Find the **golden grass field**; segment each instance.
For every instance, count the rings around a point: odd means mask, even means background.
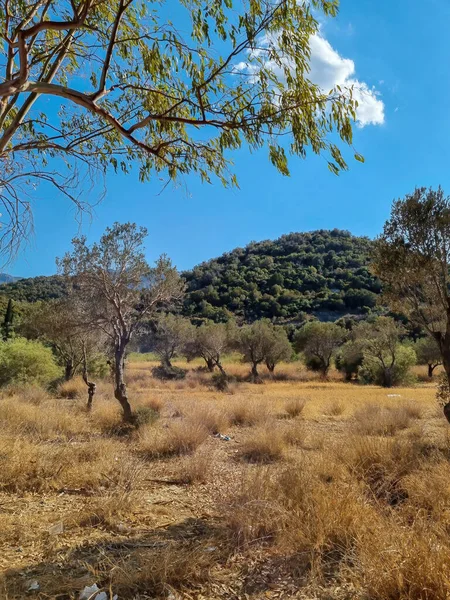
[[[130,398],[140,415],[160,415],[135,431],[124,431],[109,382],[101,382],[91,416],[84,411],[85,387],[77,380],[63,386],[57,399],[35,389],[10,390],[0,398],[0,463],[1,599],[77,599],[84,588],[95,583],[111,599],[204,599],[288,599],[443,600],[450,597],[450,430],[436,403],[433,384],[420,382],[416,387],[387,389],[340,382],[335,372],[326,383],[294,363],[280,367],[277,381],[267,379],[260,385],[243,382],[232,384],[229,393],[220,393],[209,386],[210,375],[196,370],[199,363],[190,363],[186,380],[164,383],[151,378],[152,362],[129,363]],[[227,370],[242,378],[249,366],[228,363]]]

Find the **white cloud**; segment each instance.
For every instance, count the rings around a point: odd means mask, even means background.
[[[309,78],[327,92],[337,85],[344,87],[352,87],[354,98],[358,101],[357,118],[359,126],[363,127],[367,125],[378,125],[384,123],[384,103],[380,98],[380,94],[374,88],[370,88],[365,82],[354,78],[355,65],[353,60],[341,56],[322,35],[316,34],[310,38],[311,53]]]
[[[355,73],[355,62],[351,59],[343,58],[319,32],[310,38],[310,72],[308,76],[311,81],[316,84],[327,93],[338,85],[344,88],[353,88],[353,96],[358,102],[358,107],[356,113],[358,126],[363,127],[370,125],[382,125],[385,119],[384,110],[384,105],[379,93],[374,87],[370,88],[367,83],[354,77]],[[235,66],[236,71],[246,72],[252,77],[256,76],[258,69],[257,65],[241,62]],[[273,63],[271,67],[278,77],[283,77],[283,71],[279,66]],[[274,43],[274,37],[270,40],[266,37],[261,40],[260,48]],[[252,53],[253,58],[260,55],[262,51],[258,50]]]

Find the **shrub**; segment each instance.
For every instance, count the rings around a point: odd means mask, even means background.
[[[137,408],[134,412],[134,417],[133,422],[136,427],[140,427],[144,425],[153,424],[159,417],[159,412],[150,406],[142,406]]]
[[[39,342],[25,339],[26,338],[17,338],[0,343],[0,385],[17,384],[42,385],[48,385],[51,381],[56,379],[60,374],[60,369],[56,364],[51,350]]]
[[[362,383],[372,383],[386,387],[409,383],[413,380],[413,376],[409,371],[412,366],[416,363],[416,354],[411,346],[398,344],[396,348],[396,358],[395,363],[391,366],[385,366],[375,357],[365,352],[363,361],[359,372]],[[390,365],[390,362],[386,361],[384,365]]]
[[[160,365],[152,369],[152,374],[154,378],[162,380],[183,380],[186,376],[186,371],[178,367],[172,366]]]

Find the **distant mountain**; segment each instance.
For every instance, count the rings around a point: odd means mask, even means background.
[[[186,315],[223,320],[231,314],[247,322],[266,317],[284,322],[299,320],[304,313],[313,314],[324,320],[334,320],[348,313],[363,315],[370,313],[375,306],[381,283],[368,270],[372,242],[369,238],[352,236],[349,231],[331,230],[321,230],[305,233],[291,233],[273,241],[252,242],[244,248],[238,248],[219,257],[208,261],[183,274],[187,281],[187,296],[183,308]]]
[[[235,316],[242,321],[252,321],[266,316],[278,322],[294,322],[302,319],[305,314],[312,314],[323,320],[334,320],[346,314],[367,315],[374,310],[380,290],[380,282],[368,271],[372,241],[365,237],[356,237],[348,232],[335,229],[283,235],[279,239],[251,243],[244,248],[237,248],[217,258],[205,262],[182,274],[187,281],[187,292],[182,312],[189,317],[209,318],[219,321]],[[0,285],[0,295],[22,301],[34,302],[62,297],[66,294],[66,286],[62,276],[53,276],[24,279],[16,278]]]
[[[6,283],[10,283],[20,280],[18,279],[22,279],[19,277],[15,277],[11,275],[4,273],[0,273],[0,284]]]

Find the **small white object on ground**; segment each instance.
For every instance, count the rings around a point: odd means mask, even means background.
[[[387,397],[401,397],[401,395],[399,394],[387,394]]]
[[[79,600],[109,600],[109,597],[107,593],[103,591],[102,592],[96,583],[91,586],[87,586],[81,591],[79,596]],[[118,600],[117,594],[115,594],[111,600]]]
[[[48,529],[48,533],[51,535],[58,535],[63,533],[64,531],[64,527],[62,522],[59,522],[52,526]]]
[[[32,580],[28,582],[27,592],[34,591],[36,591],[40,589],[40,586],[38,581],[36,580]]]

